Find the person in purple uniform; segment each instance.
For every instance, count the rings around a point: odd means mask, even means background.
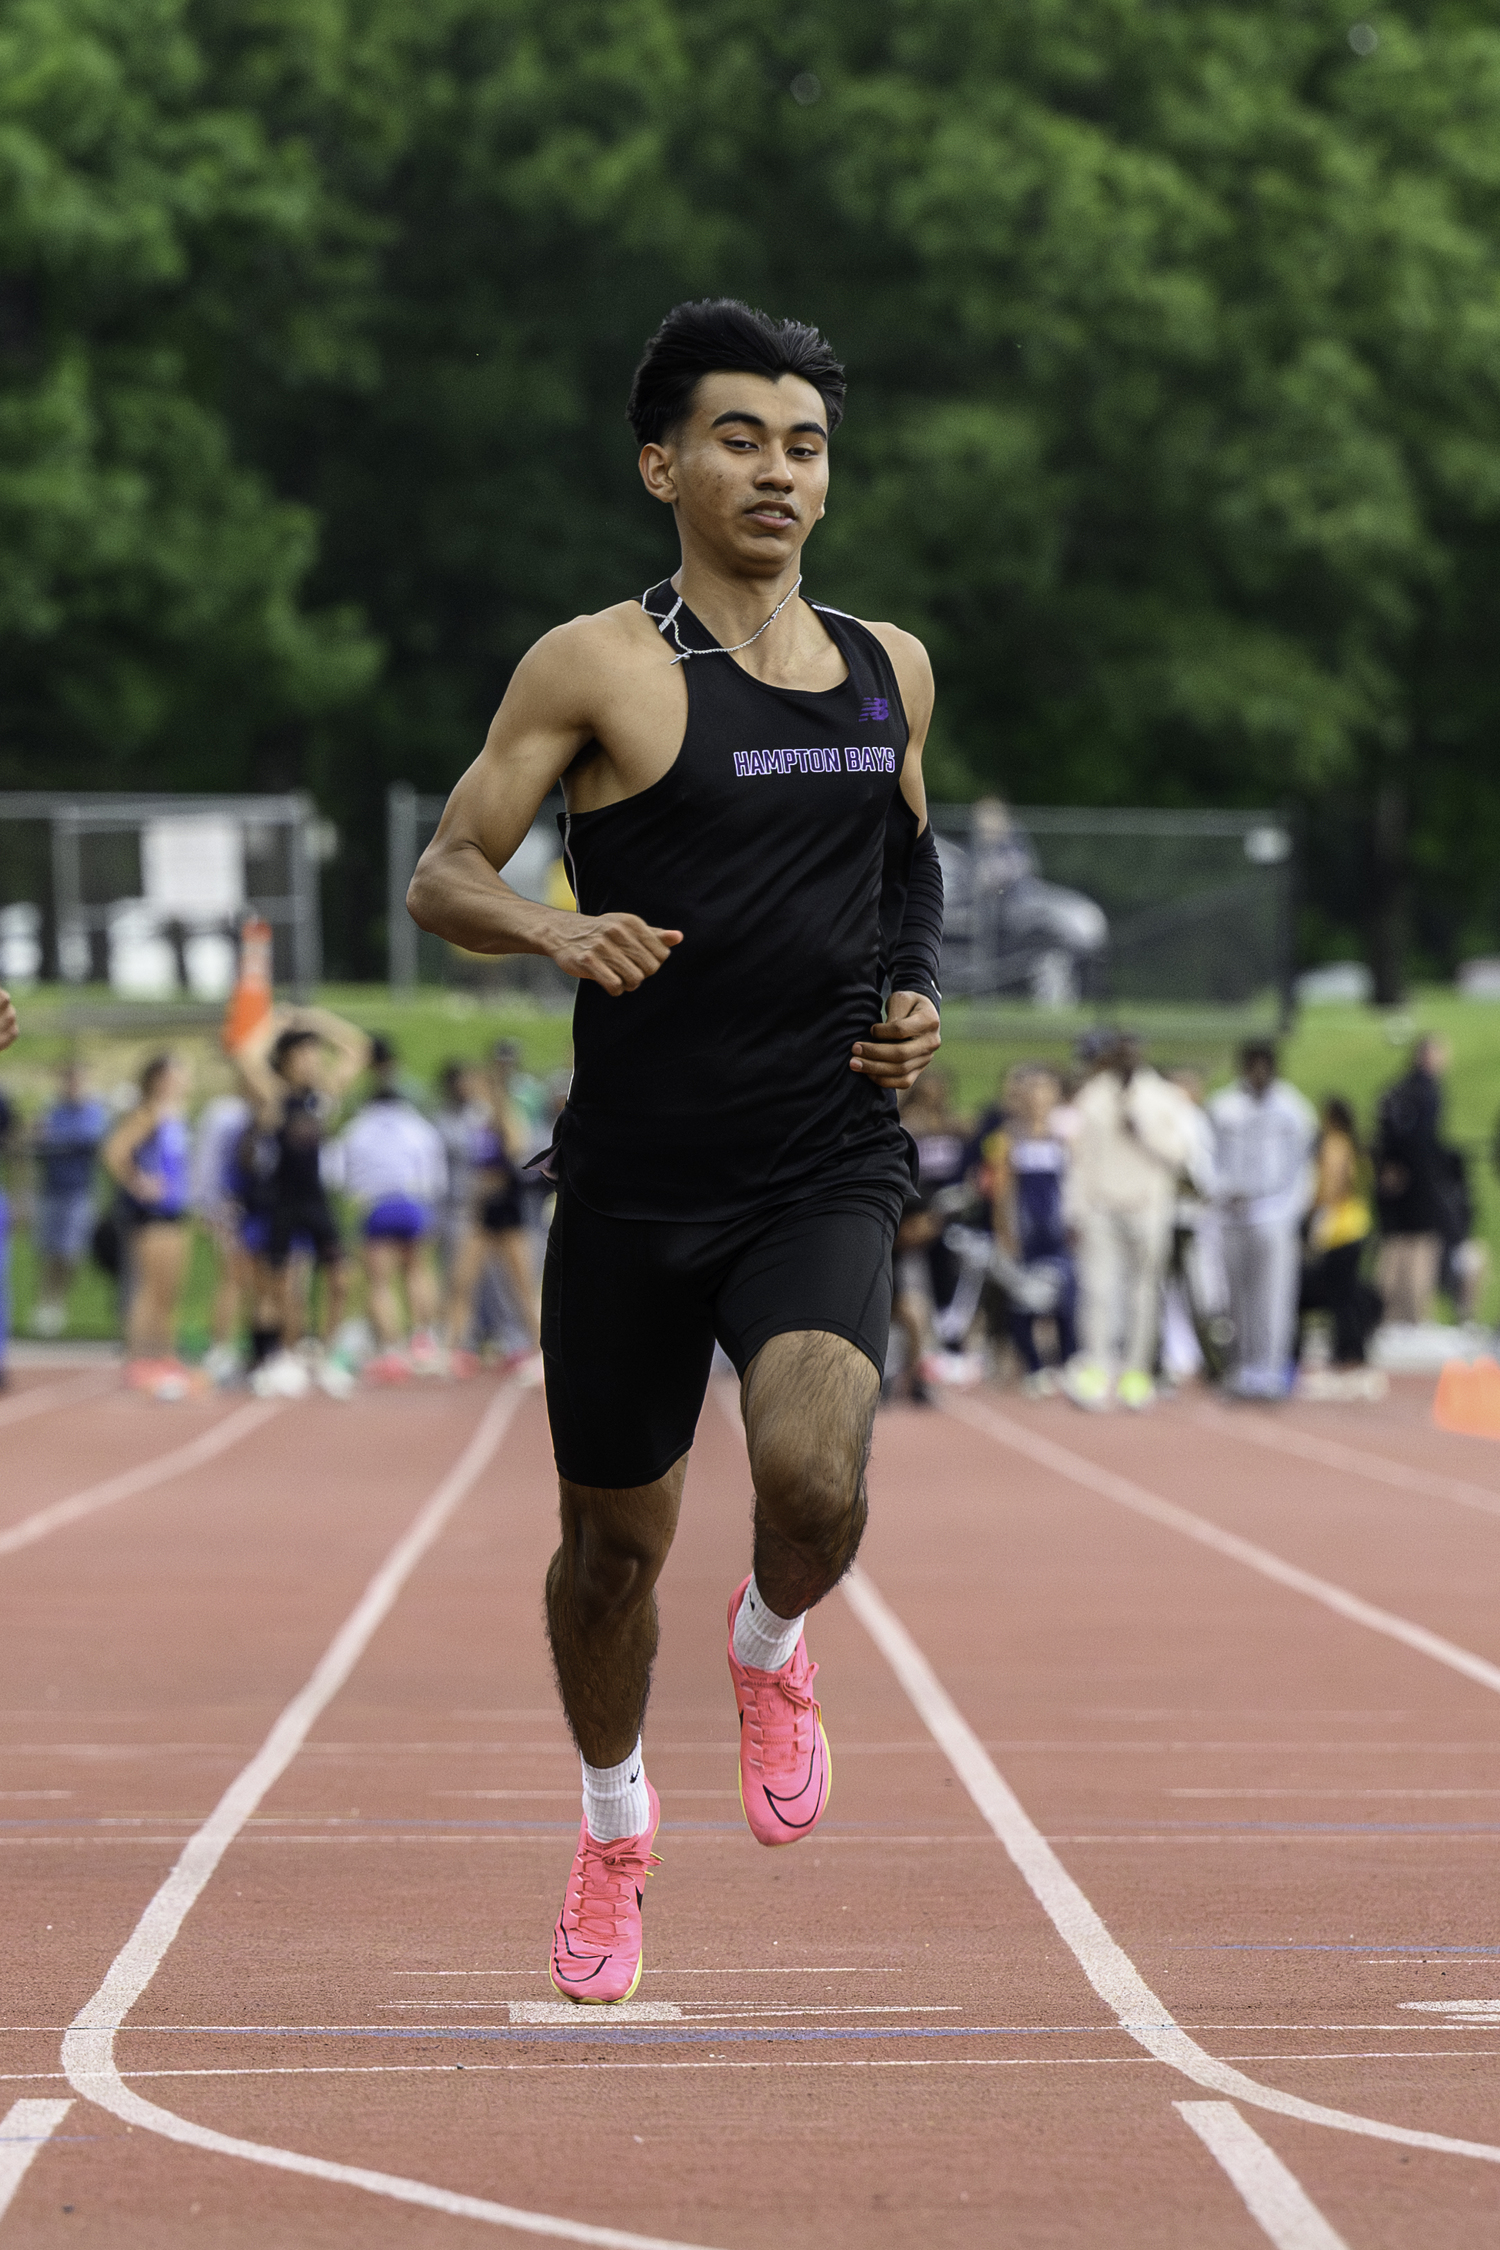
[[[819,332],[724,299],[677,306],[647,345],[627,406],[647,495],[674,513],[682,563],[640,596],[555,628],[520,661],[478,761],[458,783],[408,894],[418,924],[481,954],[540,953],[577,979],[574,1081],[544,1165],[559,1184],[543,1279],[542,1343],[563,1529],[546,1585],[549,1631],[564,1707],[583,1759],[584,1821],[552,1947],[551,1978],[567,1998],[589,2003],[625,2000],[641,1976],[641,1904],[660,1808],[644,1771],[640,1737],[657,1637],[655,1585],[671,1545],[716,1339],[737,1368],[755,1498],[753,1568],[730,1596],[728,1664],[740,1720],[741,1802],[758,1842],[786,1845],[810,1834],[828,1801],[828,1753],[802,1623],[852,1563],[866,1520],[865,1468],[889,1333],[893,1237],[914,1173],[895,1102],[937,1050],[942,884],[920,773],[934,690],[925,649],[895,625],[867,623],[802,595],[802,549],[823,513],[846,376]],[[526,900],[497,878],[559,781],[565,861],[577,911]]]
[[[104,1167],[117,1184],[116,1211],[128,1258],[129,1292],[126,1320],[127,1383],[166,1401],[183,1396],[194,1381],[176,1355],[175,1332],[178,1304],[187,1267],[191,1192],[191,1137],[183,1114],[188,1082],[183,1065],[169,1053],[150,1060],[140,1075],[140,1100],[107,1137],[103,1150]]]

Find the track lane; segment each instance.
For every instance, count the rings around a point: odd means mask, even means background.
[[[0,1428],[9,1428],[22,1421],[68,1408],[117,1389],[119,1384],[118,1368],[93,1368],[83,1375],[61,1380],[34,1378],[17,1385],[13,1377],[0,1403]]]
[[[226,1857],[121,2043],[144,2093],[208,2124],[494,2196],[721,2250],[1098,2242],[1263,2248],[1265,2238],[1171,2106],[1182,2080],[1129,2048],[919,1728],[898,1685],[853,1618],[826,1604],[810,1635],[835,1747],[835,1804],[808,1850],[759,1853],[739,1824],[722,1606],[741,1572],[749,1494],[742,1451],[706,1417],[663,1599],[666,1637],[646,1747],[667,1807],[666,1864],[649,1898],[646,1996],[683,2013],[602,2036],[510,2022],[510,1997],[546,1994],[540,1962],[576,1825],[576,1772],[547,1679],[536,1588],[553,1536],[552,1488],[540,1406],[517,1428],[514,1484],[458,1514],[312,1739]],[[1397,1784],[1425,1786],[1435,1758],[1466,1787],[1490,1779],[1451,1698],[1407,1707],[1389,1692],[1391,1651],[1335,1671],[1289,1595],[1253,1583],[1226,1596],[1221,1558],[1159,1559],[1155,1532],[1037,1477],[1023,1490],[974,1434],[896,1411],[880,1425],[869,1565],[1108,1922],[1196,2037],[1247,2071],[1290,2049],[1309,2058],[1277,2069],[1319,2100],[1337,2078],[1401,2104],[1494,2110],[1447,2018],[1398,2013],[1397,1999],[1437,1986],[1404,1959],[1225,1952],[1226,1945],[1346,1942],[1317,1917],[1444,1901],[1445,1929],[1360,1928],[1360,1937],[1464,1939],[1451,1857],[1484,1839],[1257,1831],[1237,1799],[1172,1797],[1175,1787],[1347,1786],[1379,1758]],[[147,1566],[126,1604],[72,1618],[59,1571],[49,1639],[83,1621],[100,1684],[173,1672],[179,1716],[231,1712],[249,1742],[247,1683],[296,1680],[361,1552],[388,1545],[415,1422],[451,1457],[455,1396],[375,1401],[339,1424],[343,1459],[308,1456],[299,1497],[237,1486],[209,1516],[158,1494],[98,1526],[100,1585],[145,1530]],[[59,2179],[109,2250],[188,2237],[407,2242],[414,2217],[348,2188],[262,2175],[101,2121],[99,2141],[50,2149],[28,2177],[0,2239],[51,2241]],[[1324,2133],[1277,2119],[1256,2128],[1357,2250],[1432,2228],[1464,2250],[1494,2224],[1472,2164],[1377,2149],[1346,2172]],[[770,2140],[806,2155],[816,2205],[770,2228],[749,2190]],[[89,1843],[132,1852],[134,1911],[176,1847]],[[479,2238],[478,2221],[432,2213],[431,2240]],[[68,1544],[55,1541],[16,1563],[46,1575]],[[300,2032],[192,2032],[179,2026],[250,2023]],[[1426,2059],[1333,2063],[1353,2047]],[[155,1809],[209,1809],[175,1783]],[[320,1511],[306,1491],[336,1469],[339,1490]],[[1350,1961],[1383,2004],[1352,2005]],[[155,2079],[145,2073],[198,2069],[256,2076]],[[58,1954],[78,1991],[76,1930]],[[1489,1901],[1480,1877],[1467,1894],[1477,1926]],[[139,1815],[152,1799],[93,1799]],[[1475,2064],[1497,2038],[1473,2025]],[[980,2025],[984,2039],[925,2035]],[[153,1791],[174,1761],[145,1764]]]
[[[1448,2019],[1401,2013],[1406,1998],[1442,1989],[1439,1958],[1424,1968],[1421,1948],[1489,1937],[1488,1839],[1452,1823],[1370,1819],[1362,1801],[1328,1804],[1329,1819],[1278,1817],[1282,1790],[1331,1796],[1368,1785],[1426,1787],[1435,1755],[1446,1781],[1484,1785],[1495,1776],[1495,1731],[1473,1688],[1316,1612],[1287,1594],[966,1432],[934,1476],[922,1418],[888,1416],[877,1466],[879,1492],[894,1478],[903,1511],[878,1509],[868,1548],[881,1585],[900,1585],[900,1612],[923,1647],[942,1650],[945,1684],[998,1756],[1023,1803],[1176,2020],[1241,2069],[1311,2101],[1487,2143],[1498,2140],[1496,2106],[1452,2046],[1353,2028]],[[1375,2149],[1351,2158],[1345,2137],[1275,2120],[1269,2136],[1334,2223],[1359,2243],[1410,2241],[1414,2226],[1450,2226],[1444,2241],[1480,2240],[1500,2208],[1489,2166]],[[972,1662],[973,1631],[954,1634],[941,1555],[966,1540],[974,1579],[992,1593],[987,1665]],[[1071,1442],[1082,1418],[1039,1410],[1027,1420]],[[1083,1424],[1097,1450],[1116,1433],[1138,1445],[1139,1426]],[[1424,2203],[1390,2195],[1419,2181]],[[1416,1671],[1392,1690],[1391,1663]],[[1266,1804],[1240,1800],[1244,1789],[1269,1792]]]
[[[0,1440],[0,1534],[34,1513],[162,1457],[210,1431],[244,1409],[245,1400],[212,1393],[164,1408],[116,1385],[74,1403],[64,1411],[39,1416],[5,1432]]]

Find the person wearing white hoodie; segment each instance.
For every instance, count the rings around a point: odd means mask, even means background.
[[[441,1359],[434,1332],[438,1306],[437,1285],[427,1248],[436,1210],[447,1186],[447,1153],[439,1129],[402,1095],[394,1079],[395,1056],[382,1040],[374,1042],[375,1091],[325,1154],[325,1175],[360,1208],[369,1320],[382,1353],[367,1371],[378,1380],[438,1370]],[[409,1321],[410,1359],[400,1356],[407,1325],[402,1319],[398,1283],[404,1285]]]
[[[1136,1410],[1151,1404],[1162,1282],[1170,1248],[1178,1180],[1202,1158],[1202,1125],[1187,1094],[1142,1062],[1137,1041],[1123,1034],[1113,1038],[1073,1104],[1077,1121],[1065,1196],[1065,1214],[1078,1239],[1082,1352],[1065,1374],[1065,1390],[1074,1403],[1098,1409],[1113,1398]]]
[[[1277,1049],[1268,1041],[1251,1041],[1241,1049],[1239,1079],[1213,1096],[1207,1108],[1215,1136],[1215,1169],[1235,1344],[1227,1388],[1244,1398],[1282,1398],[1290,1388],[1292,1347],[1299,1289],[1300,1226],[1313,1194],[1312,1154],[1318,1131],[1317,1115],[1301,1093],[1277,1076]]]

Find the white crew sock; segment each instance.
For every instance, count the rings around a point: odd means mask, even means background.
[[[733,1635],[734,1652],[740,1663],[766,1672],[779,1672],[791,1659],[803,1630],[806,1612],[791,1620],[781,1617],[767,1605],[752,1573],[735,1620]]]
[[[594,1768],[581,1759],[584,1813],[590,1837],[601,1843],[642,1834],[650,1824],[650,1811],[640,1737],[627,1758],[611,1768]]]

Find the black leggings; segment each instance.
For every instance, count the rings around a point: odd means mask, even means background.
[[[1378,1294],[1359,1276],[1364,1243],[1363,1239],[1327,1251],[1304,1269],[1299,1305],[1301,1311],[1328,1311],[1334,1318],[1334,1362],[1342,1367],[1364,1364],[1367,1340],[1379,1321],[1381,1309]]]

